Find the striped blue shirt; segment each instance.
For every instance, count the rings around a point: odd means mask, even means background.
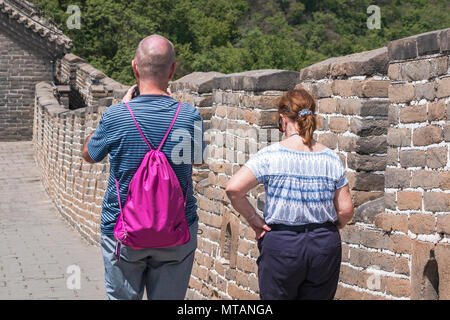
[[[262,149],[250,158],[245,165],[251,170],[259,182],[265,184],[266,200],[264,211],[264,217],[267,224],[301,225],[309,223],[321,223],[329,221],[334,222],[338,219],[333,202],[335,191],[348,183],[344,166],[336,153],[327,147],[319,152],[309,152],[297,151],[286,148],[278,142]]]
[[[114,178],[118,179],[121,202],[123,207],[126,201],[129,183],[149,149],[139,132],[125,104],[119,103],[106,108],[100,120],[97,129],[87,145],[89,155],[95,161],[99,162],[109,154],[110,174],[107,188],[102,206],[101,225],[101,233],[113,236],[114,227],[120,211]],[[180,183],[184,196],[189,181],[189,187],[186,205],[186,216],[189,226],[198,219],[196,200],[193,194],[192,181],[192,163],[201,163],[205,146],[203,135],[203,121],[198,110],[189,104],[183,103],[177,118],[170,133],[161,149],[166,156]],[[170,97],[162,95],[140,95],[128,103],[142,132],[153,149],[157,149],[170,125],[178,106],[178,102]]]

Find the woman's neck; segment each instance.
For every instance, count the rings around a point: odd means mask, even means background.
[[[299,134],[299,133],[295,125],[291,123],[287,123],[289,124],[286,127],[286,129],[284,135],[284,139],[290,138],[292,136],[297,136],[297,135],[303,138],[303,136]]]

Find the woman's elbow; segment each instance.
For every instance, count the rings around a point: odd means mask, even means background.
[[[338,213],[338,215],[349,219],[352,219],[354,215],[354,207],[352,202],[350,202],[343,205],[339,206]]]
[[[236,186],[229,182],[226,187],[225,191],[229,199],[232,200],[237,198],[241,196],[242,193],[240,189]]]

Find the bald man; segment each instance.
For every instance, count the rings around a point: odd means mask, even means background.
[[[97,128],[85,141],[82,152],[83,158],[90,163],[102,161],[109,153],[110,175],[102,207],[101,224],[101,245],[105,268],[106,295],[108,299],[142,299],[145,287],[148,299],[184,299],[191,273],[197,242],[198,221],[196,200],[193,194],[192,181],[192,163],[201,164],[205,145],[203,137],[203,121],[197,109],[189,104],[182,103],[179,113],[173,126],[161,149],[166,156],[178,179],[184,194],[187,198],[185,212],[189,228],[191,239],[187,244],[165,248],[154,248],[135,250],[127,246],[121,246],[119,261],[115,256],[116,240],[114,236],[114,227],[120,212],[115,182],[115,177],[118,181],[121,206],[125,205],[129,184],[149,148],[140,134],[124,102],[128,102],[138,124],[151,148],[157,149],[170,125],[178,106],[178,101],[172,98],[168,89],[168,83],[173,76],[176,68],[174,47],[170,41],[160,35],[152,35],[139,42],[132,64],[140,95],[132,99],[133,92],[136,86],[132,86],[125,95],[122,102],[111,106],[105,110]]]

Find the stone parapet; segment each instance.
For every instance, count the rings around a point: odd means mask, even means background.
[[[106,190],[109,173],[109,165],[107,160],[94,165],[89,164],[82,160],[81,149],[85,139],[96,127],[104,108],[100,108],[95,112],[88,112],[86,107],[75,110],[69,110],[65,105],[61,105],[53,94],[53,88],[49,83],[41,82],[36,85],[35,112],[33,131],[33,139],[36,161],[41,169],[43,184],[62,216],[91,243],[99,243],[100,237],[100,232],[99,228],[101,211],[101,204]]]
[[[81,107],[87,107],[89,111],[95,112],[98,107],[108,106],[113,102],[115,95],[115,91],[124,90],[126,91],[127,87],[108,77],[102,72],[87,63],[82,59],[75,55],[70,53],[58,60],[56,67],[56,76],[59,83],[69,85],[71,90],[69,94],[69,105],[70,109],[75,109]]]

